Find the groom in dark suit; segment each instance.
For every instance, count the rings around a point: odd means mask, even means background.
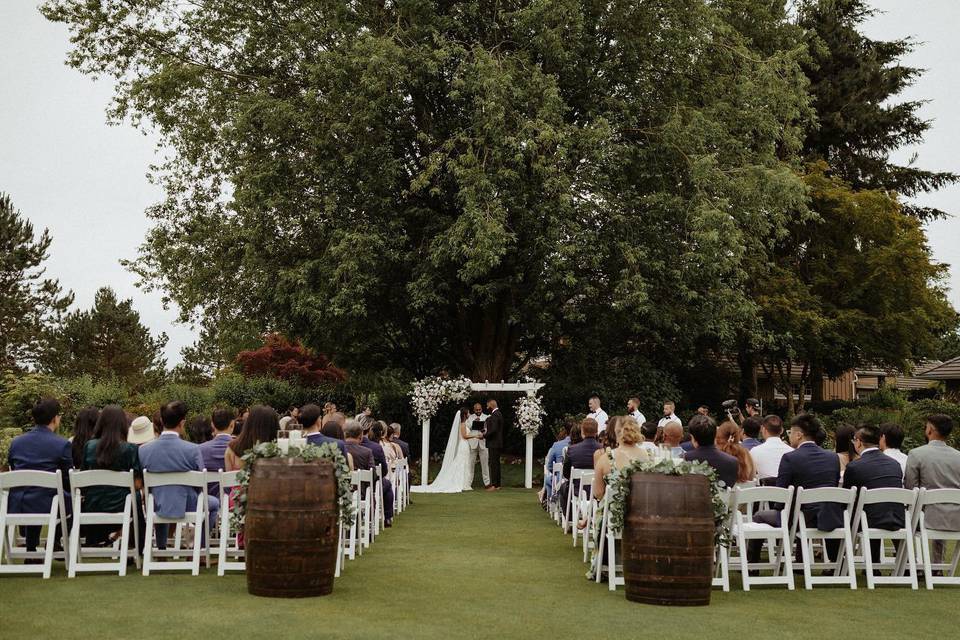
[[[485,490],[490,491],[499,490],[501,485],[501,462],[500,458],[503,445],[503,416],[499,410],[495,399],[488,399],[487,403],[488,417],[484,423],[484,431],[481,437],[485,442],[489,457],[490,486]]]

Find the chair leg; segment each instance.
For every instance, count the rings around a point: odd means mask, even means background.
[[[854,566],[854,554],[852,536],[848,525],[844,531],[844,546],[838,554],[837,569],[840,572],[846,563],[847,571],[850,581],[850,587],[853,591],[857,589],[857,583],[856,572]],[[846,558],[844,558],[844,549],[846,553]],[[869,549],[865,552],[869,555]],[[836,575],[842,575],[841,572]]]
[[[750,579],[748,566],[747,547],[746,541],[742,533],[738,531],[736,536],[738,547],[740,568],[741,572],[743,590],[747,593],[750,589]]]
[[[905,536],[903,544],[907,555],[907,562],[909,567],[911,588],[914,590],[918,590],[917,567],[917,563],[913,540],[913,536],[909,534]],[[896,555],[901,555],[904,550],[902,547],[900,553]]]
[[[867,587],[869,591],[875,588],[875,581],[873,573],[873,568],[872,553],[870,547],[870,541],[868,532],[865,526],[861,532],[861,541],[862,551],[864,555],[864,561]],[[849,560],[849,566],[855,573],[855,564],[852,557]]]
[[[608,552],[607,565],[608,575],[609,591],[616,591],[616,577],[617,573],[616,568],[617,565],[615,543],[615,537],[608,534],[607,541]]]
[[[800,530],[801,546],[801,555],[803,566],[805,590],[810,590],[813,588],[810,562],[812,561],[812,549],[809,544],[805,529],[801,526]]]
[[[76,577],[76,566],[79,561],[80,524],[81,514],[75,511],[69,539],[68,562],[68,578],[72,578]]]
[[[120,543],[119,576],[123,577],[126,575],[129,556],[130,528],[130,515],[125,507],[123,526],[122,524]]]
[[[793,572],[793,551],[787,528],[784,524],[782,531],[782,538],[780,554],[780,561],[784,567],[785,574],[788,580],[787,585],[789,591],[795,590],[795,578]]]
[[[54,545],[56,536],[55,532],[57,519],[55,515],[49,520],[45,550],[43,576],[45,580],[51,577],[53,560]]]

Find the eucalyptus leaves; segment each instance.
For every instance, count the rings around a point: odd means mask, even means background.
[[[247,492],[251,474],[258,459],[284,457],[297,458],[306,462],[322,459],[328,460],[333,464],[337,483],[337,499],[340,522],[348,526],[353,522],[354,514],[351,486],[351,475],[347,461],[334,444],[327,443],[319,446],[308,444],[304,447],[290,447],[287,454],[283,454],[276,442],[257,444],[243,455],[244,467],[238,474],[239,489],[232,505],[232,526],[242,530],[244,523],[246,510]]]
[[[434,416],[441,405],[447,402],[458,402],[466,399],[471,393],[472,381],[465,377],[453,379],[431,376],[414,383],[411,398],[411,402],[414,412],[421,421],[429,420]]]
[[[706,476],[709,480],[711,500],[715,527],[715,542],[722,545],[727,544],[729,537],[729,509],[722,484],[718,479],[713,468],[704,462],[691,462],[670,458],[653,462],[639,459],[612,473],[608,478],[608,490],[610,494],[609,511],[609,526],[612,532],[619,533],[623,531],[626,501],[629,494],[631,475],[639,472],[672,475],[685,475],[694,474]]]

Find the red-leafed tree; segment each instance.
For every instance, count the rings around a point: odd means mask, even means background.
[[[298,341],[292,341],[277,332],[265,336],[263,346],[257,349],[240,352],[236,358],[237,365],[245,375],[267,375],[297,383],[306,386],[314,386],[324,383],[339,383],[346,380],[347,376],[345,371],[333,365],[327,356],[315,352],[305,347]]]

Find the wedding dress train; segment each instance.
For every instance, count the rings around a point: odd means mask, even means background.
[[[441,468],[433,482],[426,486],[417,485],[411,487],[411,492],[422,493],[456,493],[472,489],[468,484],[468,469],[470,461],[469,443],[461,437],[459,411],[454,418],[444,455]]]

